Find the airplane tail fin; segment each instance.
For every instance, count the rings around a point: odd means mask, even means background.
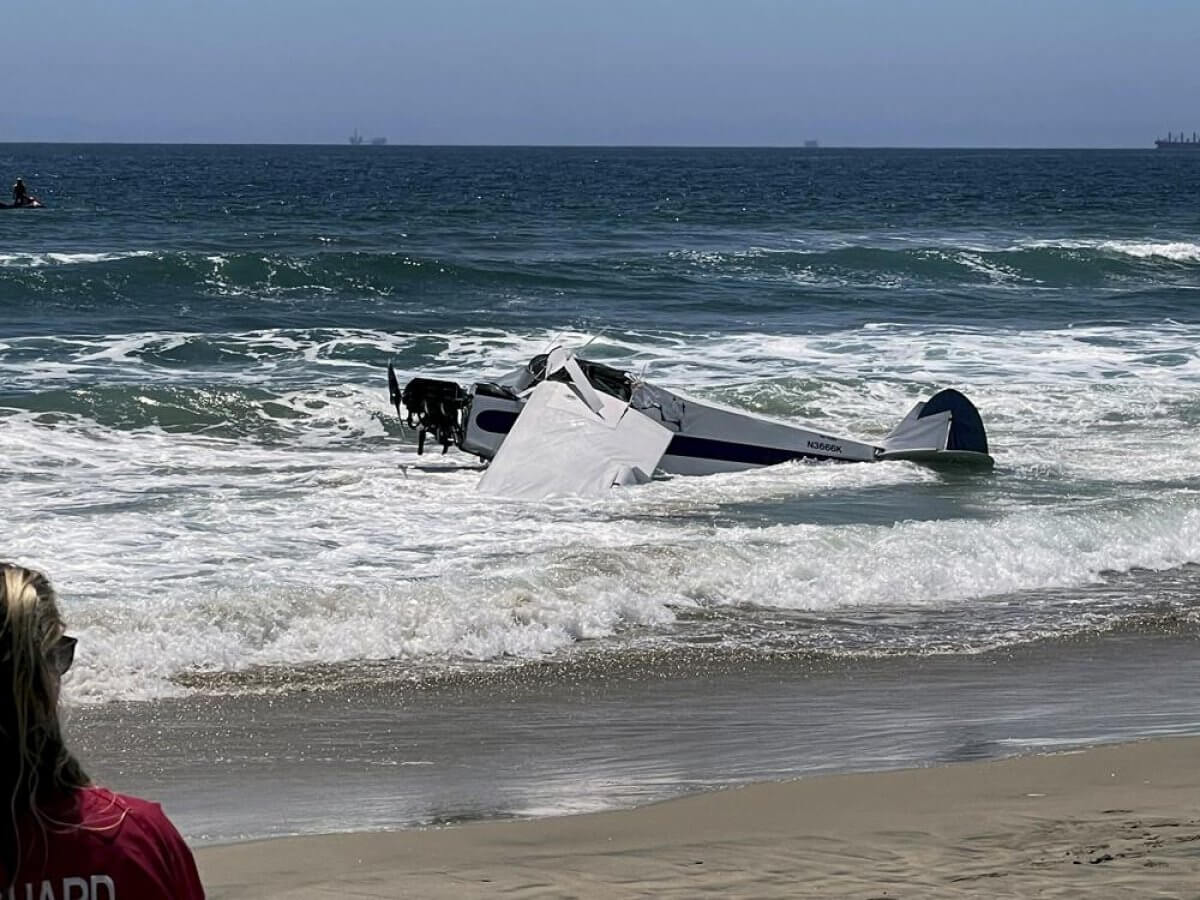
[[[903,459],[926,463],[961,462],[992,466],[993,460],[989,453],[986,432],[980,414],[972,402],[956,389],[945,389],[935,394],[927,401],[917,403],[891,433],[885,438],[879,459]]]

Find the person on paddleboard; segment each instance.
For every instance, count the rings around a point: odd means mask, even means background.
[[[31,204],[33,200],[30,196],[22,178],[18,177],[15,182],[12,189],[13,202],[14,206],[23,206]]]

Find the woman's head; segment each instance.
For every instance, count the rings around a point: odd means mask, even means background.
[[[8,563],[0,563],[0,748],[0,788],[15,816],[28,811],[36,816],[39,803],[51,800],[86,784],[87,778],[63,745],[58,717],[58,703],[61,678],[73,659],[74,639],[67,637],[53,588],[43,573]]]

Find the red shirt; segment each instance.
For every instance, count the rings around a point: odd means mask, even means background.
[[[21,828],[21,861],[14,885],[9,889],[10,878],[0,865],[0,900],[204,900],[204,893],[190,849],[157,804],[96,787],[78,790],[66,808],[48,810],[43,813],[46,829],[44,841],[36,823]]]

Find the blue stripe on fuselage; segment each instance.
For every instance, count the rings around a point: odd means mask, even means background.
[[[839,457],[783,448],[769,447],[682,435],[675,435],[663,455],[703,459],[748,465],[765,466],[802,459],[845,461],[854,461]]]

